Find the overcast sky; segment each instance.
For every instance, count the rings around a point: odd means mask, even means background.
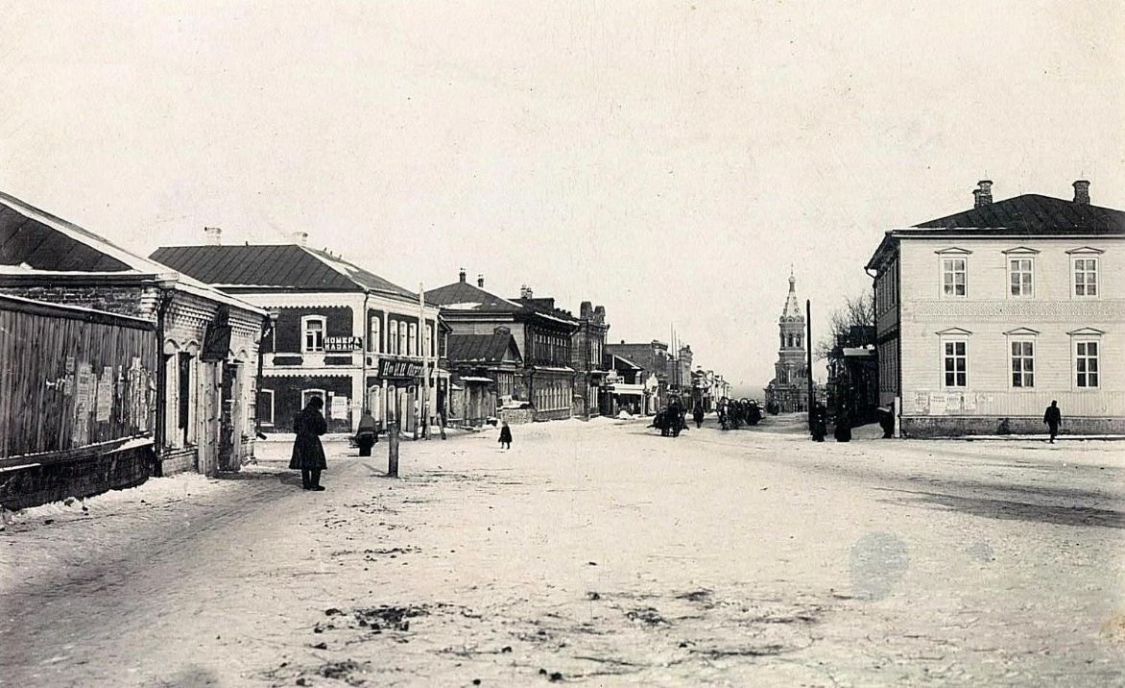
[[[512,297],[524,283],[575,312],[583,299],[606,305],[611,341],[668,339],[672,324],[702,364],[745,386],[761,387],[772,377],[777,328],[792,263],[800,298],[812,298],[817,330],[846,296],[870,288],[862,267],[885,231],[965,209],[977,180],[989,176],[997,199],[1030,192],[1070,198],[1074,178],[1090,178],[1093,203],[1125,209],[1125,2],[1110,1],[798,2],[290,3],[0,2],[0,188],[145,255],[161,244],[201,243],[203,225],[221,226],[226,242],[283,242],[293,230],[410,289],[453,282],[459,267],[485,275],[489,290]]]

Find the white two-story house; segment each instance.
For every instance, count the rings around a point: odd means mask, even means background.
[[[1029,193],[993,203],[990,180],[978,183],[974,208],[907,228],[888,231],[866,267],[875,280],[880,405],[894,408],[901,437],[1042,432],[1044,408],[1056,399],[1062,411],[1064,434],[1125,433],[1125,310],[1125,212],[1090,204],[1089,181],[1075,181],[1072,201]]]

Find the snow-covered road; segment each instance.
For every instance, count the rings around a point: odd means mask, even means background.
[[[589,685],[1013,685],[1125,685],[1125,444],[1108,442],[981,441],[809,443],[800,432],[799,421],[782,417],[748,430],[720,432],[712,421],[673,440],[636,424],[597,421],[514,426],[514,449],[501,452],[494,432],[402,445],[402,480],[384,479],[385,443],[372,459],[359,459],[345,444],[331,443],[325,493],[304,492],[286,464],[288,445],[259,445],[260,464],[234,478],[173,477],[68,506],[56,505],[22,512],[0,537],[0,686],[534,685],[569,681]]]

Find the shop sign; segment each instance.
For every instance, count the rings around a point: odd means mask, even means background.
[[[387,378],[411,378],[419,376],[422,371],[422,367],[420,363],[406,361],[380,360],[379,371],[380,377]]]
[[[362,350],[362,338],[351,336],[331,336],[325,337],[324,344],[324,351],[327,353],[348,353]]]

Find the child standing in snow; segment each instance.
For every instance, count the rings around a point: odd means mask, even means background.
[[[510,449],[512,440],[512,434],[509,425],[506,421],[502,423],[499,439],[499,441],[504,449]]]

